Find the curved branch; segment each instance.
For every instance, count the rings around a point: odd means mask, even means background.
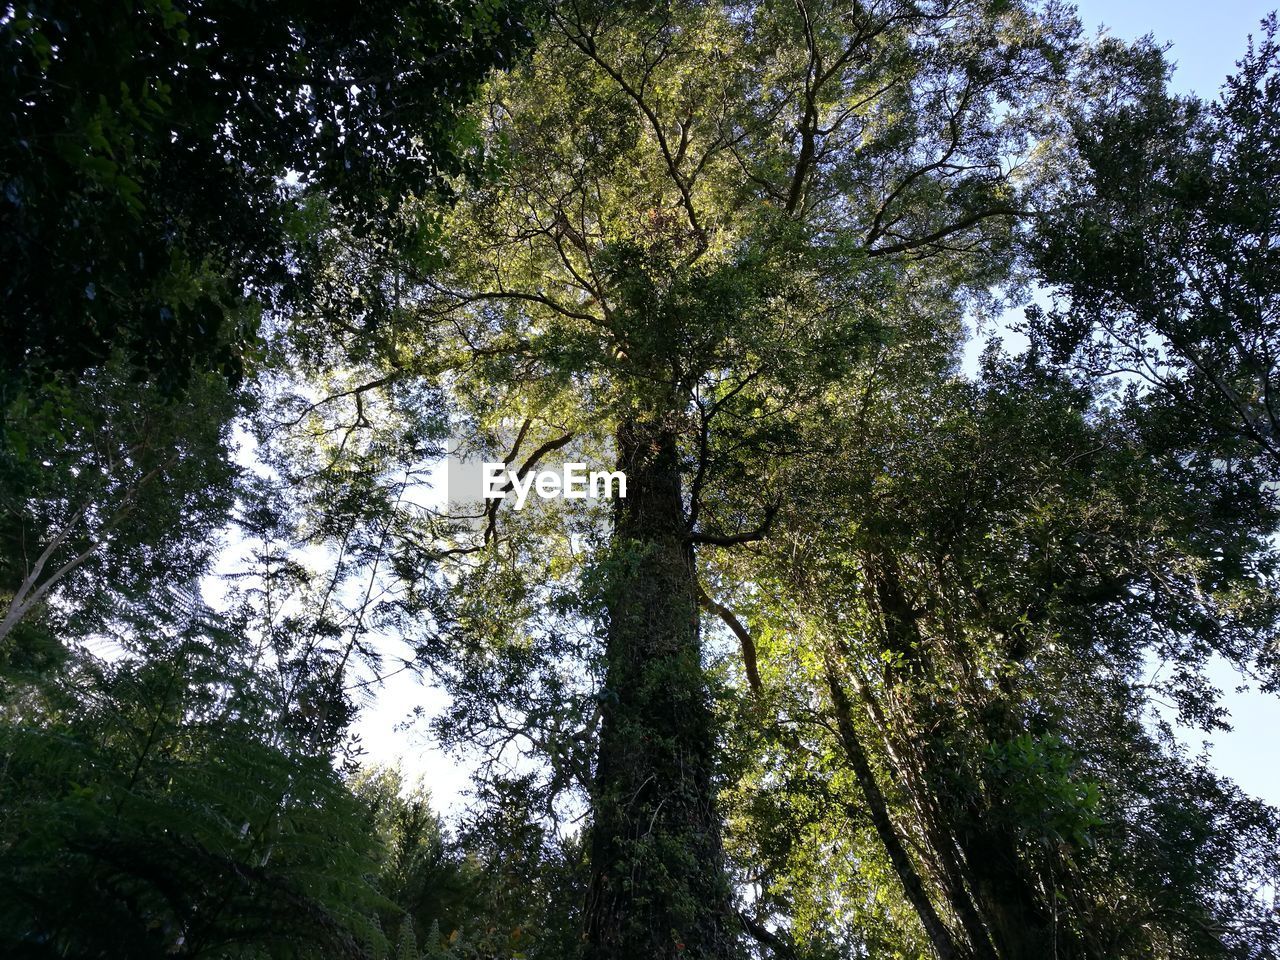
[[[756,646],[750,633],[733,612],[729,608],[710,597],[699,583],[697,587],[700,603],[707,609],[716,614],[737,637],[740,643],[745,671],[749,685],[754,695],[759,696],[763,695],[763,687],[759,672]]]

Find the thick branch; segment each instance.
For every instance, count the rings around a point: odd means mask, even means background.
[[[764,692],[758,669],[757,650],[753,639],[748,630],[729,608],[710,597],[699,583],[698,590],[700,603],[707,609],[716,614],[736,636],[740,643],[745,672],[751,689],[754,695],[759,696]]]
[[[1010,207],[994,207],[973,213],[922,237],[904,239],[897,243],[879,247],[866,249],[866,253],[871,256],[883,256],[906,252],[934,244],[956,233],[961,232],[986,220],[998,217],[1018,217],[1028,215],[1028,211]]]
[[[739,913],[739,919],[744,929],[751,937],[771,951],[774,957],[780,960],[798,960],[798,955],[793,947],[779,935],[757,921],[744,911]]]
[[[516,479],[523,479],[532,468],[546,455],[565,446],[574,439],[575,435],[571,432],[544,443],[535,449],[516,472]],[[501,501],[496,499],[490,502],[488,509],[489,520],[484,537],[486,544],[496,532],[496,521],[498,506]],[[504,493],[514,488],[512,481],[508,481],[502,489]],[[513,450],[510,457],[514,457],[515,450]],[[521,438],[525,435],[522,429]]]
[[[706,533],[692,533],[688,539],[691,544],[730,547],[761,540],[768,534],[779,507],[775,504],[766,508],[764,518],[761,524],[753,530],[733,535],[721,535]]]

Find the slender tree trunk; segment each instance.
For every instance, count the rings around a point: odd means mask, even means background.
[[[599,754],[594,788],[590,886],[586,919],[586,960],[658,960],[662,958],[729,958],[737,955],[737,927],[725,872],[713,792],[715,725],[701,662],[697,593],[692,548],[688,542],[674,429],[657,416],[624,422],[617,434],[619,465],[628,477],[628,496],[617,505],[608,597],[607,669]]]
[[[976,801],[982,791],[973,770],[957,766],[949,749],[939,746],[954,719],[943,705],[915,725],[932,731],[933,740],[919,744],[920,776],[935,800],[934,809],[944,822],[926,825],[941,857],[953,856],[952,837],[962,856],[972,901],[956,904],[958,913],[968,918],[967,907],[976,906],[987,929],[999,960],[1067,960],[1078,955],[1070,939],[1055,936],[1053,918],[1041,900],[1031,874],[1018,851],[1016,839],[1007,825],[996,822],[991,813]],[[869,564],[889,648],[903,659],[902,676],[892,678],[905,683],[928,675],[928,645],[918,629],[917,614],[906,597],[895,558],[890,554],[878,555]],[[975,945],[981,953],[988,946],[984,939]]]
[[[955,914],[968,941],[969,950],[977,960],[998,960],[987,929],[970,894],[973,884],[964,872],[956,842],[941,826],[945,820],[939,811],[939,799],[919,782],[918,772],[920,764],[894,749],[889,723],[873,696],[854,669],[848,674],[874,728],[884,732],[884,741],[891,763],[911,794],[920,824],[932,853],[932,860],[946,899]],[[842,643],[838,645],[841,653],[852,664],[849,648]]]
[[[827,664],[827,680],[840,739],[864,798],[868,813],[906,895],[916,912],[940,960],[962,960],[970,955],[962,952],[935,907],[889,815],[888,804],[881,791],[873,770],[853,724],[849,701],[833,665]]]

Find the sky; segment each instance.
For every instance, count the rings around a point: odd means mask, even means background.
[[[1177,65],[1170,84],[1178,92],[1195,93],[1207,99],[1213,96],[1245,50],[1249,33],[1259,34],[1259,22],[1280,4],[1280,0],[1216,0],[1138,0],[1134,3],[1123,0],[1085,0],[1075,4],[1087,31],[1105,26],[1113,36],[1132,41],[1150,33],[1158,42],[1173,44],[1168,57]]]
[[[1150,34],[1159,42],[1172,44],[1168,57],[1176,66],[1171,83],[1173,90],[1212,98],[1245,50],[1248,34],[1259,32],[1259,24],[1273,6],[1257,0],[1139,0],[1135,2],[1089,0],[1076,4],[1082,21],[1089,32],[1105,27],[1112,35],[1129,41]],[[376,703],[364,712],[356,726],[371,763],[398,764],[409,779],[420,780],[431,790],[436,809],[446,812],[464,800],[470,774],[466,764],[443,754],[435,747],[425,723],[404,724],[415,705],[429,715],[443,708],[446,698],[406,673],[392,678],[378,693]],[[1195,752],[1205,748],[1214,766],[1252,794],[1280,806],[1280,760],[1274,742],[1280,731],[1280,698],[1248,690],[1237,692],[1235,688],[1245,682],[1228,665],[1218,662],[1211,671],[1214,683],[1225,691],[1233,731],[1208,737],[1193,731],[1183,731],[1182,739]]]

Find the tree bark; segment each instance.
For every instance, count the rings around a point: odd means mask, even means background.
[[[603,717],[592,801],[591,876],[586,913],[585,960],[649,960],[689,958],[724,960],[737,955],[738,930],[725,871],[714,794],[715,723],[701,661],[698,592],[684,511],[675,430],[661,416],[625,420],[617,434],[619,468],[627,474],[628,495],[616,507],[613,551],[608,572],[605,690],[601,694]]]

